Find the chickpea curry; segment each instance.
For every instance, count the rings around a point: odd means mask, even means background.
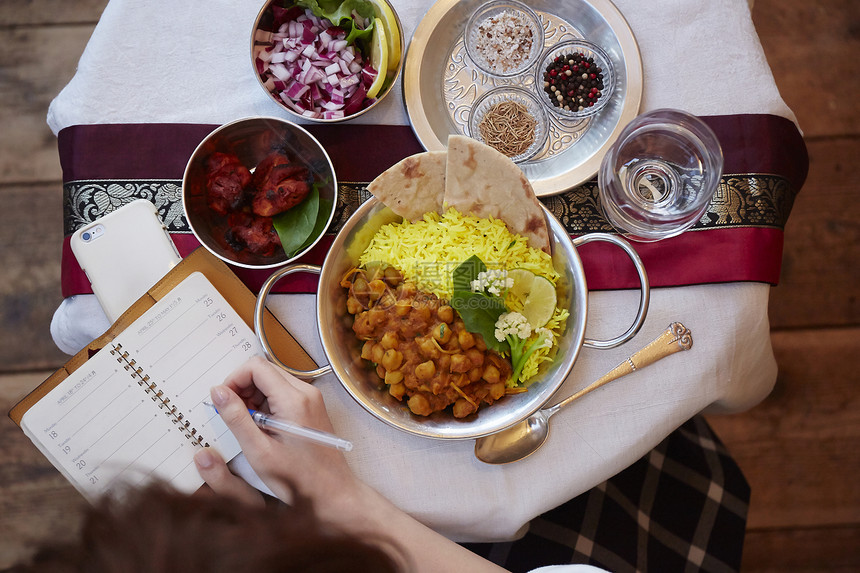
[[[370,270],[353,268],[342,278],[341,285],[348,290],[347,311],[354,316],[353,330],[359,340],[364,341],[360,357],[375,365],[376,373],[386,386],[389,393],[400,401],[405,400],[410,411],[417,415],[426,416],[451,406],[454,417],[462,418],[476,412],[481,404],[491,404],[506,394],[506,382],[512,371],[511,362],[495,351],[488,349],[481,335],[467,331],[461,318],[447,302],[433,294],[419,290],[415,283],[404,279],[399,270],[391,265]]]

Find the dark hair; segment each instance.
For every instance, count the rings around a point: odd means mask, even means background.
[[[253,508],[232,499],[213,495],[182,495],[159,484],[129,493],[124,500],[107,499],[86,511],[79,543],[42,547],[27,563],[14,567],[8,571],[120,573],[171,571],[180,573],[253,571],[262,573],[275,572],[295,573],[306,572],[333,573],[350,571],[397,572],[404,568],[391,544],[381,540],[367,540],[346,534],[319,522],[306,502],[287,507],[279,502],[269,504],[263,509]]]

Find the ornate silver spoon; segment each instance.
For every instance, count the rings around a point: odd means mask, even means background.
[[[552,406],[539,410],[524,420],[502,431],[477,439],[475,446],[475,455],[481,461],[492,464],[502,464],[517,461],[536,451],[545,441],[549,432],[549,419],[565,406],[596,389],[610,382],[642,368],[672,354],[692,347],[692,334],[682,323],[673,322],[663,334],[590,385],[558,403]]]

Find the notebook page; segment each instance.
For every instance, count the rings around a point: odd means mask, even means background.
[[[264,353],[253,333],[205,277],[200,273],[192,273],[122,333],[26,412],[22,419],[22,428],[40,450],[86,498],[93,500],[118,484],[141,485],[156,478],[170,483],[178,490],[191,493],[204,483],[193,464],[193,455],[198,446],[187,437],[192,429],[228,461],[241,450],[217,414],[203,410],[199,403],[209,399],[209,388],[252,355]],[[192,414],[182,413],[185,407],[197,410]],[[174,406],[176,415],[169,415],[169,408]],[[183,414],[181,423],[174,421],[179,414]],[[169,396],[168,408],[161,402]]]
[[[254,355],[264,356],[264,352],[256,336],[202,273],[197,272],[190,275],[161,300],[165,304],[161,310],[139,320],[116,339],[150,378],[168,401],[168,406],[176,408],[189,432],[202,443],[216,449],[227,462],[242,450],[215,410],[202,403],[210,400],[210,388],[223,382],[225,377]],[[175,480],[185,478],[193,484],[200,478],[193,464],[189,464]]]
[[[110,348],[104,348],[28,410],[22,418],[22,429],[40,450],[83,495],[92,501],[119,482],[139,483],[154,477],[169,480],[175,475],[174,462],[181,459],[180,452],[192,450],[191,443],[183,436],[110,352]]]

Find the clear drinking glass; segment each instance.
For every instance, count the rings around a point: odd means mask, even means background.
[[[722,150],[714,132],[698,118],[683,111],[668,109],[658,109],[638,116],[625,127],[602,161],[598,175],[598,183],[604,215],[613,226],[632,240],[643,242],[655,241],[678,235],[696,223],[705,212],[719,184],[723,166]]]

